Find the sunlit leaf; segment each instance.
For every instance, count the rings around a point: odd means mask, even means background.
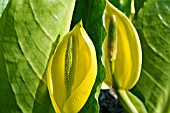
[[[0,18],[8,2],[8,0],[1,0],[0,3]]]
[[[170,1],[166,0],[147,0],[144,5],[144,6],[139,12],[134,22],[135,25],[138,31],[141,41],[143,53],[143,63],[141,76],[138,83],[137,84],[133,90],[133,93],[138,96],[141,101],[143,101],[143,102],[149,113],[169,113],[170,111],[170,37],[170,18],[170,10],[169,12],[170,6]]]
[[[50,56],[50,52],[53,48],[52,46],[58,36],[63,37],[69,30],[74,7],[75,3],[75,0],[14,0],[10,0],[1,18],[0,25],[0,84],[0,112],[11,113],[21,112],[28,113],[32,112],[37,113],[54,113],[54,110],[50,100],[46,82],[46,77],[44,73]]]

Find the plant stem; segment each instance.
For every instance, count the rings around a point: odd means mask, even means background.
[[[118,89],[117,92],[118,97],[121,103],[125,109],[128,113],[138,113],[138,111],[131,101],[129,97],[128,96],[126,91],[121,89]]]

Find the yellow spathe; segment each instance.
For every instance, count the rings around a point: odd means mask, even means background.
[[[110,21],[110,17],[113,16],[116,18],[117,40],[117,51],[116,58],[114,61],[110,61],[107,54],[108,50],[107,46],[108,36],[106,37],[105,41],[104,50],[105,52],[104,61],[107,73],[106,79],[105,81],[108,85],[112,85],[114,81],[114,84],[116,84],[116,87],[121,89],[128,90],[132,88],[135,85],[139,78],[141,69],[142,61],[142,52],[139,37],[135,28],[129,19],[120,11],[116,8],[108,1],[106,1],[106,6],[104,18],[106,30],[108,31]],[[113,82],[112,80],[113,78]]]
[[[74,29],[64,36],[57,46],[53,56],[52,57],[48,66],[47,75],[48,88],[49,90],[51,100],[56,112],[59,113],[77,113],[83,107],[87,100],[89,96],[93,86],[94,85],[97,74],[97,61],[95,48],[92,42],[84,29],[81,21],[73,28]]]

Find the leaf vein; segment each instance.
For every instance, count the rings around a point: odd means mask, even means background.
[[[145,72],[145,75],[149,77],[151,81],[153,81],[157,87],[158,86],[163,92],[165,96],[166,93],[166,90],[158,83],[160,82],[158,82],[153,78],[151,74],[150,75],[148,71],[147,73],[147,70],[143,68],[142,67],[144,74]]]

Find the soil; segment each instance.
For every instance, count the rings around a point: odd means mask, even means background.
[[[100,111],[100,113],[124,113],[123,107],[122,106],[117,98],[116,94],[111,90],[101,90],[99,97]]]

